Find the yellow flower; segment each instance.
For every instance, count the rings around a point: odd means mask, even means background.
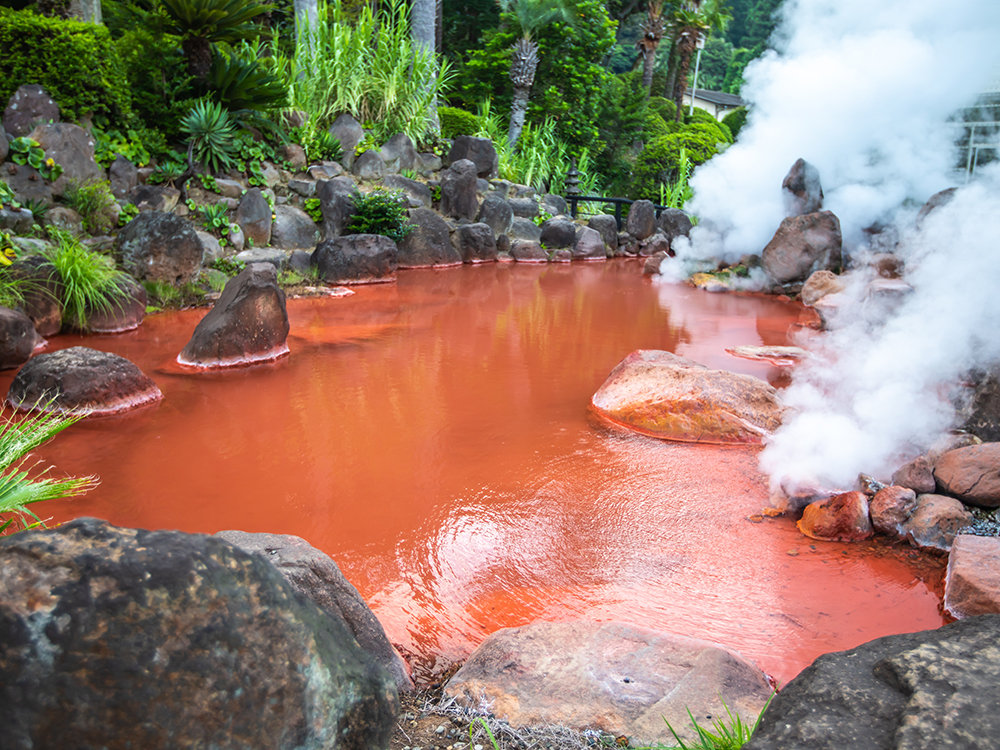
[[[55,165],[54,158],[50,157],[46,159],[45,163],[50,167],[56,166]]]

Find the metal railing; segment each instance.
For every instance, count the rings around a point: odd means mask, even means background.
[[[577,218],[578,208],[578,202],[586,202],[608,204],[614,204],[614,214],[619,232],[623,227],[622,210],[622,206],[631,206],[636,200],[617,197],[585,196],[571,195],[564,196],[570,206],[570,213],[572,218]],[[663,210],[669,207],[654,204],[655,214],[658,219]]]

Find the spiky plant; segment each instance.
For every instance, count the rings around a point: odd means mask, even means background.
[[[18,420],[4,417],[0,421],[0,533],[10,533],[17,523],[22,529],[42,524],[41,519],[26,506],[45,500],[81,495],[96,486],[98,480],[92,476],[77,478],[56,479],[48,476],[49,470],[43,471],[31,478],[30,466],[25,467],[27,454],[82,418],[78,415],[62,415],[42,413]]]
[[[188,114],[181,120],[181,131],[188,135],[188,151],[189,161],[193,158],[214,173],[221,168],[229,168],[234,164],[235,150],[233,140],[236,134],[236,127],[229,117],[229,113],[220,105],[214,102],[202,100],[196,104]]]
[[[190,74],[204,80],[209,72],[212,60],[211,44],[215,42],[233,43],[257,36],[260,30],[249,21],[270,10],[274,6],[261,4],[253,0],[162,0],[161,5],[170,20],[166,30],[181,37],[183,50]]]
[[[88,250],[75,238],[67,232],[50,227],[49,232],[58,244],[46,250],[44,254],[55,267],[63,284],[62,306],[65,321],[76,327],[85,328],[90,311],[94,310],[109,313],[122,305],[122,300],[129,292],[130,275],[116,269],[114,262],[110,257]]]

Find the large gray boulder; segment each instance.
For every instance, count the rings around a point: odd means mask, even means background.
[[[687,740],[693,740],[688,710],[697,717],[726,715],[723,704],[751,723],[764,706],[771,692],[765,673],[735,653],[697,639],[663,633],[618,622],[538,622],[527,626],[499,630],[487,637],[445,687],[446,695],[471,708],[478,708],[485,698],[493,715],[515,727],[562,725],[576,730],[596,729],[615,735],[626,735],[638,746],[676,744],[666,724],[667,720]]]
[[[674,208],[667,208],[662,210],[657,220],[657,226],[663,233],[671,244],[677,238],[682,236],[689,237],[693,226],[689,216],[684,211]]]
[[[388,140],[381,148],[380,155],[384,163],[386,174],[395,174],[405,170],[415,170],[419,163],[419,156],[410,138],[405,133],[397,133]]]
[[[84,321],[71,321],[72,325],[91,333],[120,333],[136,329],[143,321],[148,300],[145,287],[133,279],[125,279],[114,293],[110,295],[109,305],[100,306],[88,305],[85,311],[86,316]]]
[[[504,235],[510,231],[514,217],[512,208],[506,199],[496,192],[491,192],[486,195],[477,213],[476,221],[490,226],[495,236]]]
[[[22,303],[23,312],[28,316],[40,336],[45,337],[59,333],[62,327],[62,309],[61,300],[65,289],[58,271],[44,255],[31,254],[18,259],[12,263],[8,270],[11,278],[27,282]]]
[[[14,92],[3,113],[1,131],[5,131],[14,137],[27,136],[38,124],[52,122],[57,124],[60,120],[60,111],[58,106],[40,84],[23,84]]]
[[[574,245],[577,233],[577,225],[571,220],[564,216],[556,216],[545,221],[541,227],[540,241],[543,246],[548,249],[566,248]]]
[[[379,151],[370,148],[358,156],[351,167],[351,173],[359,179],[366,182],[379,181],[385,176],[387,172],[385,163]]]
[[[762,267],[777,284],[783,284],[806,280],[816,270],[837,270],[841,264],[841,252],[842,238],[839,219],[827,210],[784,219],[774,236],[762,252]]]
[[[607,252],[602,236],[595,230],[588,227],[579,227],[576,232],[572,248],[572,260],[606,260]]]
[[[320,243],[310,257],[311,264],[316,268],[319,278],[327,284],[363,284],[395,281],[399,255],[396,243],[390,238],[381,235],[357,234],[334,238]]]
[[[254,247],[267,247],[270,243],[273,219],[270,205],[258,186],[245,191],[239,202],[234,218],[236,223],[242,230],[245,238],[252,241]]]
[[[0,171],[0,180],[4,181],[14,194],[17,200],[23,204],[33,201],[40,202],[49,206],[53,204],[54,197],[51,184],[42,177],[40,172],[29,165],[18,165],[11,162],[5,163]]]
[[[125,199],[134,190],[138,183],[138,168],[130,161],[119,153],[109,168],[109,177],[111,192],[117,199]]]
[[[275,206],[275,217],[271,230],[271,246],[283,250],[307,249],[311,250],[316,247],[319,240],[319,231],[317,225],[307,213],[300,208],[286,204]]]
[[[455,265],[462,263],[462,257],[452,244],[448,224],[440,215],[429,209],[420,208],[411,210],[407,224],[413,227],[409,234],[398,243],[400,268],[416,268]]]
[[[330,127],[329,132],[333,137],[337,138],[342,148],[343,154],[341,161],[345,169],[350,169],[354,163],[356,146],[365,138],[364,128],[349,114],[340,114]]]
[[[392,675],[400,692],[414,689],[408,666],[389,642],[381,624],[357,590],[344,576],[335,562],[327,555],[297,536],[257,533],[230,530],[218,532],[216,536],[249,553],[259,555],[277,568],[294,589],[311,600],[328,616],[340,622],[351,631],[360,646]]]
[[[467,159],[461,159],[451,164],[448,169],[441,173],[440,182],[441,193],[440,210],[442,214],[458,219],[464,219],[473,220],[478,212],[477,183],[476,168],[473,162]]]
[[[276,267],[269,263],[252,263],[227,282],[220,297],[211,310],[199,323],[177,359],[181,364],[202,368],[217,368],[239,366],[275,360],[288,354],[287,339],[289,324],[284,293],[278,285]]]
[[[20,370],[11,384],[6,399],[13,408],[23,410],[37,409],[45,412],[58,413],[74,412],[97,415],[114,414],[154,403],[162,399],[162,394],[154,382],[133,363],[118,355],[77,346],[33,357]]]
[[[969,618],[936,630],[884,637],[840,653],[825,654],[785,686],[772,701],[752,739],[744,745],[744,750],[958,750],[993,750],[1000,735],[1000,713],[995,710],[1000,703],[1000,614]]]
[[[199,273],[203,260],[203,247],[195,231],[189,223],[172,214],[151,211],[141,214],[127,224],[118,235],[115,242],[115,250],[122,258],[123,266],[139,280],[160,281],[178,285],[188,283]]]
[[[617,251],[618,243],[618,229],[617,222],[614,216],[606,214],[600,214],[589,217],[587,225],[588,227],[598,232],[607,248],[613,253]]]
[[[389,174],[382,180],[382,186],[389,190],[402,192],[406,197],[410,208],[424,207],[429,209],[432,205],[432,192],[427,184],[395,174]]]
[[[273,748],[277,749],[338,748],[377,750],[387,747],[399,706],[393,679],[360,648],[349,630],[296,593],[272,565],[217,538],[174,531],[149,531],[114,527],[86,517],[52,530],[24,532],[0,539],[0,696],[6,712],[3,747],[182,748]]]
[[[323,219],[322,226],[323,239],[328,240],[342,235],[355,211],[355,198],[360,192],[352,179],[348,177],[337,177],[320,183],[317,192]]]
[[[651,201],[643,199],[631,203],[625,223],[625,231],[637,240],[641,241],[652,235],[657,227],[657,222],[654,205]]]
[[[496,261],[497,257],[497,248],[494,234],[492,228],[483,222],[459,226],[456,230],[454,236],[458,250],[464,263],[476,263]]]
[[[93,181],[105,179],[105,173],[95,160],[95,142],[88,132],[79,126],[68,123],[45,123],[37,126],[28,136],[39,142],[40,147],[44,149],[47,158],[51,158],[64,169],[59,178],[52,183],[53,194],[57,196],[63,195],[71,184],[82,185]]]
[[[12,369],[20,366],[29,360],[37,344],[41,343],[41,338],[37,333],[31,320],[23,313],[0,306],[0,370]]]
[[[449,166],[463,159],[473,162],[477,176],[488,179],[497,175],[498,171],[499,158],[494,144],[490,139],[461,135],[455,138],[447,156],[444,162]]]

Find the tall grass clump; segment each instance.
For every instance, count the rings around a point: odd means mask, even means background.
[[[46,500],[80,495],[97,485],[96,477],[56,479],[47,476],[49,469],[44,470],[32,478],[26,463],[27,454],[82,418],[78,415],[38,414],[16,421],[10,418],[0,418],[0,534],[16,530],[15,523],[23,529],[43,524],[41,519],[26,507],[31,504]]]
[[[129,293],[130,276],[116,268],[112,258],[88,250],[75,238],[67,232],[50,227],[49,232],[57,244],[46,251],[45,255],[58,272],[63,284],[63,296],[62,303],[65,320],[76,327],[84,328],[90,311],[109,313],[115,308],[120,308],[124,297]]]
[[[492,111],[490,99],[480,103],[478,114],[479,129],[476,136],[491,139],[497,148],[499,163],[498,171],[501,178],[533,187],[538,191],[563,194],[565,190],[565,177],[570,167],[571,156],[576,156],[580,181],[580,195],[598,195],[601,188],[601,179],[594,169],[593,160],[586,146],[573,154],[569,146],[556,135],[556,121],[547,117],[541,124],[526,122],[515,147],[508,146],[507,127],[503,118]]]
[[[340,113],[350,113],[383,140],[401,131],[417,144],[433,133],[432,107],[452,78],[450,66],[433,52],[416,46],[410,36],[409,5],[403,0],[386,0],[380,12],[374,13],[369,4],[364,4],[355,20],[349,20],[348,11],[340,0],[320,4],[317,20],[299,35],[293,57],[281,56],[275,61],[275,72],[287,83],[289,107],[307,112],[306,136],[328,128]]]

